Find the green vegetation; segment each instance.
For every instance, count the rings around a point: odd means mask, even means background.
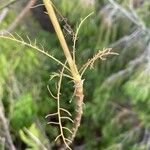
[[[131,20],[128,15],[115,8],[111,1],[100,0],[96,0],[94,4],[82,4],[81,0],[72,1],[70,0],[57,0],[53,2],[64,18],[57,12],[58,17],[69,46],[72,50],[74,33],[82,19],[92,12],[94,12],[83,24],[79,32],[76,48],[76,56],[78,69],[98,52],[98,51],[108,47],[112,47],[114,52],[119,53],[119,56],[108,56],[106,60],[97,60],[92,69],[87,69],[82,78],[87,80],[84,84],[84,108],[82,122],[72,147],[83,146],[83,149],[89,150],[93,149],[102,150],[147,150],[148,142],[143,140],[147,130],[150,139],[150,73],[150,45],[149,41],[150,37],[150,22],[149,18],[150,6],[149,0],[146,0],[139,4],[139,0],[134,0],[134,12],[137,16],[132,16],[132,12],[127,1],[118,0],[119,7],[124,9],[135,19]],[[53,72],[59,73],[60,66],[52,60],[40,53],[22,44],[0,38],[0,99],[3,103],[5,111],[5,115],[8,119],[10,123],[10,131],[16,149],[24,149],[28,148],[33,149],[53,149],[61,146],[61,141],[54,142],[55,137],[59,135],[59,129],[55,126],[47,125],[47,121],[56,121],[55,117],[50,120],[44,118],[47,114],[55,112],[57,108],[56,103],[50,95],[47,89],[48,84],[53,94],[57,95],[56,84],[58,78],[51,79]],[[25,20],[13,33],[17,32],[27,42],[27,34],[33,43],[35,38],[38,44],[42,44],[48,52],[63,62],[65,59],[55,33],[50,33],[42,29],[36,19],[30,14]],[[61,106],[71,112],[74,117],[75,109],[74,111],[73,84],[68,79],[64,78],[61,88]],[[0,24],[0,30],[6,28],[13,21],[16,14],[13,7],[5,19]],[[72,125],[65,120],[63,124],[70,127]],[[132,20],[136,20],[136,24]],[[37,138],[36,141],[33,137]]]

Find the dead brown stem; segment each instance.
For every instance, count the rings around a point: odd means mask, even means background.
[[[74,139],[78,130],[78,129],[80,125],[82,115],[83,111],[83,101],[84,97],[83,90],[83,81],[85,80],[81,80],[77,82],[75,82],[75,90],[76,104],[76,116],[74,120],[74,124],[72,130],[73,133],[70,139],[72,141],[74,141]]]

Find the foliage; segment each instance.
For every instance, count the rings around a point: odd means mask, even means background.
[[[11,114],[10,120],[14,131],[15,130],[22,129],[23,127],[27,127],[31,124],[32,124],[33,121],[35,117],[36,110],[36,106],[35,105],[37,104],[34,104],[32,96],[28,94],[24,94],[26,95],[22,95],[16,102],[13,107],[13,111],[14,109],[12,116]]]
[[[149,108],[148,108],[150,104],[149,105],[150,93],[150,85],[146,83],[150,83],[150,74],[148,70],[143,70],[135,73],[131,79],[126,83],[124,87],[126,92],[130,97],[130,99],[132,99],[131,103],[132,103],[135,110],[138,114],[139,118],[142,120],[143,124],[149,128],[150,124],[149,125],[150,120],[149,113]]]
[[[46,145],[47,142],[43,136],[43,135],[39,129],[35,124],[33,124],[28,128],[30,129],[24,128],[24,130],[20,130],[19,132],[20,136],[24,143],[25,143],[31,148],[27,148],[31,150],[42,149],[47,149],[43,146]]]

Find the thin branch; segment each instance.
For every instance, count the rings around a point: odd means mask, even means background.
[[[0,146],[1,150],[5,150],[5,138],[4,138],[0,136]]]
[[[64,129],[70,132],[71,133],[72,133],[71,130],[66,127],[63,127],[62,124],[62,119],[67,119],[73,122],[73,120],[69,117],[62,116],[61,118],[61,111],[65,112],[70,115],[71,115],[70,112],[65,109],[60,107],[60,93],[61,85],[63,74],[65,68],[63,67],[60,73],[60,75],[58,75],[59,77],[57,92],[57,97],[55,97],[57,101],[57,113],[53,113],[46,116],[46,118],[49,117],[57,115],[58,119],[58,122],[48,122],[48,124],[53,124],[58,125],[60,130],[60,134],[56,137],[55,141],[56,141],[61,137],[65,146],[66,147],[71,150],[71,149],[65,139],[66,139],[64,135],[64,131],[63,131]],[[66,65],[66,62],[65,63]]]
[[[73,123],[75,122],[69,117],[63,117],[65,116],[59,118],[63,119],[67,119],[71,121]]]
[[[75,55],[76,47],[76,43],[79,32],[82,25],[85,21],[86,19],[90,17],[93,13],[93,12],[88,15],[82,20],[81,21],[76,31],[73,41],[73,59],[75,63]]]
[[[60,133],[62,137],[64,143],[66,147],[70,150],[71,150],[71,149],[65,140],[64,134],[63,131],[62,123],[61,118],[62,120],[60,112],[60,92],[62,80],[64,70],[64,66],[61,72],[60,77],[60,78],[58,82],[58,86],[57,97],[57,104],[58,118],[59,125],[60,129]]]
[[[47,88],[51,96],[55,99],[57,99],[57,97],[53,95],[48,85],[47,84]]]
[[[40,7],[45,5],[43,4],[39,4],[31,7],[32,9],[35,8]]]
[[[58,135],[55,139],[56,142],[62,135],[60,135],[62,134]]]
[[[2,22],[8,13],[9,9],[8,8],[4,8],[6,9],[3,9],[0,15],[0,24]]]
[[[0,10],[4,9],[4,8],[8,7],[18,1],[19,0],[12,0],[10,1],[6,3],[6,2],[5,0],[5,4],[0,6]]]
[[[48,14],[50,18],[56,33],[58,37],[60,43],[62,47],[63,51],[65,55],[71,71],[72,75],[75,78],[73,79],[80,80],[81,78],[81,76],[80,76],[76,65],[75,62],[74,62],[69,49],[63,34],[57,18],[54,10],[52,5],[53,5],[51,1],[47,0],[43,0],[44,3],[47,10]]]
[[[68,131],[72,134],[74,133],[70,130],[70,129],[66,127],[61,127],[64,129]]]
[[[58,108],[62,111],[65,112],[70,116],[72,116],[72,114],[67,110],[63,108]]]
[[[64,22],[65,24],[63,27],[74,39],[75,35],[75,34],[73,30],[69,24],[67,18],[64,17],[54,4],[53,2],[52,4],[57,13],[61,19],[59,19],[59,20]]]
[[[4,107],[1,100],[1,96],[0,98],[0,125],[2,128],[0,130],[2,133],[1,137],[2,136],[6,138],[5,139],[6,147],[11,150],[16,150],[15,146],[13,145],[13,141],[11,137],[11,135],[9,131],[9,126],[6,118],[4,114]]]
[[[50,124],[59,125],[59,123],[57,122],[53,122],[51,121],[46,124]]]
[[[50,78],[51,81],[54,77],[59,77],[60,75],[60,73],[58,73],[54,72],[51,76],[51,80]],[[74,80],[74,78],[73,77],[69,75],[64,73],[63,76],[70,79]]]
[[[17,26],[25,16],[32,6],[35,4],[36,0],[29,0],[29,1],[26,6],[22,11],[20,14],[19,12],[19,14],[9,27],[5,30],[7,31],[4,31],[5,36],[6,34],[7,36],[8,32],[12,32]]]
[[[98,52],[98,53],[93,56],[94,57],[90,59],[87,61],[88,62],[84,64],[81,68],[79,72],[81,72],[81,77],[89,66],[91,67],[89,68],[92,68],[94,64],[97,59],[105,60],[106,59],[105,56],[112,55],[117,55],[119,54],[111,51],[113,49],[109,48],[107,49],[103,49],[103,50]]]
[[[45,119],[46,118],[53,116],[58,115],[58,113],[54,113],[46,115]]]
[[[29,136],[39,147],[39,149],[46,150],[47,150],[47,149],[37,137],[31,132],[27,129],[25,128],[24,130]]]
[[[16,38],[10,33],[9,32],[9,36],[7,36],[3,35],[3,31],[0,35],[0,38],[11,40],[16,42],[19,43],[23,44],[36,50],[45,55],[49,57],[55,61],[59,64],[66,68],[69,72],[70,70],[70,69],[60,61],[54,57],[43,50],[41,50],[41,49],[36,46],[38,45],[33,45],[24,41],[20,36],[21,39],[22,40],[20,40]]]
[[[69,139],[65,138],[65,139],[68,143],[72,143],[73,142]]]

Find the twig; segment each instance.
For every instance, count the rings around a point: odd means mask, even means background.
[[[75,62],[74,62],[69,49],[63,34],[57,18],[52,5],[52,2],[48,0],[43,0],[43,1],[48,12],[48,14],[50,18],[55,30],[58,37],[60,43],[62,47],[64,53],[66,57],[68,63],[71,70],[72,75],[74,78],[74,79],[78,81],[82,79],[81,78],[78,72],[77,66],[76,66]]]
[[[9,128],[7,120],[4,114],[4,107],[1,100],[1,96],[0,99],[0,125],[2,128],[1,127],[0,132],[3,132],[1,133],[2,135],[0,136],[5,137],[5,140],[6,148],[12,150],[16,150],[15,145],[14,147],[13,143],[9,130]]]
[[[0,137],[0,148],[1,150],[5,150],[5,138]]]
[[[3,9],[0,15],[0,23],[3,21],[7,14],[9,10],[10,9],[7,8]]]
[[[52,6],[52,2],[48,0],[43,0],[44,3],[47,10],[49,16],[53,25],[59,40],[62,47],[63,51],[65,55],[71,71],[72,76],[74,80],[75,88],[75,92],[76,102],[75,100],[76,106],[76,115],[74,121],[73,127],[72,129],[72,133],[73,133],[69,140],[63,138],[63,140],[68,149],[69,148],[71,148],[67,145],[70,145],[73,141],[76,135],[78,129],[80,125],[82,115],[83,103],[83,96],[84,98],[83,91],[83,80],[81,79],[81,75],[80,75],[77,67],[75,61],[74,61],[70,52],[67,44],[63,34],[57,18],[53,8]],[[60,108],[60,106],[58,103],[57,106],[59,105]],[[66,140],[68,141],[66,144]],[[59,91],[59,88],[58,89]]]
[[[6,3],[6,2],[5,0],[5,4],[0,6],[0,10],[4,9],[4,8],[8,7],[18,1],[19,0],[12,0],[10,1]]]
[[[71,150],[71,149],[68,144],[67,145],[66,138],[64,136],[63,128],[61,119],[60,108],[60,96],[61,84],[64,70],[64,67],[61,72],[60,77],[58,84],[57,100],[57,105],[58,119],[60,130],[60,134],[66,147]]]
[[[0,38],[14,41],[21,44],[25,45],[32,48],[45,55],[57,62],[59,64],[63,66],[70,72],[70,69],[60,61],[51,55],[43,49],[39,48],[36,44],[35,46],[35,42],[34,44],[26,42],[24,41],[26,40],[22,39],[22,37],[17,34],[18,38],[16,38],[13,34],[9,33],[7,34],[10,36],[7,36],[3,35],[3,32],[0,33]]]
[[[75,58],[76,44],[79,32],[80,29],[82,25],[88,17],[90,17],[93,13],[94,12],[91,13],[88,15],[82,20],[81,21],[76,31],[73,41],[73,59],[75,63]]]
[[[30,0],[27,4],[26,6],[22,11],[16,18],[12,23],[7,29],[3,31],[3,34],[6,35],[10,32],[12,32],[17,26],[27,13],[34,4],[35,4],[36,0]]]
[[[118,55],[118,53],[112,52],[112,49],[110,48],[106,48],[108,49],[103,49],[101,52],[101,50],[96,54],[92,57],[94,58],[92,58],[87,61],[88,62],[84,64],[81,68],[79,72],[81,72],[81,77],[89,66],[91,67],[89,68],[92,68],[96,60],[101,59],[101,60],[105,60],[106,58],[105,57],[109,55]]]
[[[28,135],[39,147],[39,149],[46,150],[47,150],[47,149],[37,137],[31,132],[26,128],[24,128],[24,130]]]

